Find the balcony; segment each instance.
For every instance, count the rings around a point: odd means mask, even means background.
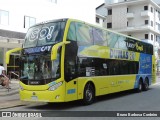
[[[129,19],[130,18],[134,18],[134,13],[127,13],[127,18]]]
[[[147,10],[148,11],[142,11],[141,14],[142,17],[147,17],[151,16],[152,13],[151,12]]]

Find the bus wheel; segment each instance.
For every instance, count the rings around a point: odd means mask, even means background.
[[[91,83],[87,83],[84,89],[83,98],[83,102],[85,105],[89,105],[93,103],[95,98],[95,91],[93,85]]]
[[[141,79],[140,79],[138,84],[138,88],[136,90],[137,92],[141,92],[142,90],[143,84]]]
[[[149,89],[149,85],[148,78],[146,78],[143,84],[143,90],[146,91]]]

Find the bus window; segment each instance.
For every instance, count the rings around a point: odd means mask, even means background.
[[[107,31],[107,33],[108,37],[107,35],[108,41],[108,46],[111,48],[118,48],[118,43],[119,45],[118,40],[118,35],[114,33],[110,32]]]
[[[93,29],[93,34],[94,44],[97,45],[107,46],[107,44],[106,35],[104,34],[107,34],[100,29],[94,28]]]
[[[91,72],[93,67],[93,70],[95,70],[95,67],[93,65],[93,59],[91,58],[79,58],[79,62],[77,63],[79,63],[78,67],[79,65],[78,71],[79,77],[88,76],[92,76],[92,73]]]
[[[47,24],[41,28],[41,30],[39,34],[38,46],[45,45],[49,44],[54,42],[54,43],[59,40],[60,40],[60,23],[49,23],[51,24]]]
[[[67,39],[68,40],[76,41],[76,36],[75,23],[73,22],[71,22],[68,32]]]
[[[38,35],[39,32],[42,26],[42,25],[39,26],[30,28],[27,33],[25,38],[24,47],[24,48],[31,47],[35,47],[37,45]]]
[[[25,42],[23,47],[25,48],[32,47],[41,46],[45,45],[54,44],[59,42],[62,41],[63,31],[64,33],[65,22],[55,22],[51,23],[47,23],[43,25],[40,25],[31,27],[27,33],[26,37],[25,38]]]
[[[65,63],[64,67],[65,71],[64,69],[65,75],[65,80],[68,82],[73,79],[76,78],[77,73],[77,69],[76,71],[77,67],[76,68],[77,53],[78,49],[77,44],[75,41],[71,41],[69,45],[68,43],[65,47]]]
[[[88,45],[93,45],[92,29],[93,28],[85,24],[80,23],[76,23],[76,28],[77,42],[79,46]]]
[[[126,37],[120,36],[118,38],[119,44],[119,48],[122,49],[127,50],[126,44],[125,39],[126,41]]]

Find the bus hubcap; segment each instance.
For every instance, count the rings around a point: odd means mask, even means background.
[[[92,98],[92,91],[91,90],[87,90],[86,93],[86,97],[87,101],[90,101]]]

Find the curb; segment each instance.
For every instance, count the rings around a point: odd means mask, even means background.
[[[30,103],[26,102],[23,102],[19,100],[15,100],[13,101],[9,101],[5,102],[0,105],[0,109],[5,109],[15,107],[28,105]]]
[[[9,95],[10,96],[16,94],[20,93],[19,92],[19,90],[16,90],[12,92],[8,91],[10,92],[6,91],[4,92],[6,93],[2,92],[4,93],[0,93],[0,97],[4,96],[8,96]]]
[[[8,101],[0,104],[0,112],[2,109],[6,109],[15,107],[24,106],[29,106],[40,105],[47,104],[44,102],[33,102],[25,101],[16,100],[12,101]]]

